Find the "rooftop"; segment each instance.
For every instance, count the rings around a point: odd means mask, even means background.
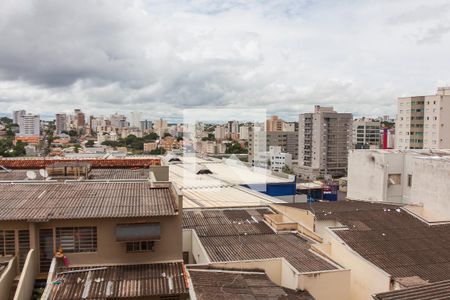
[[[129,156],[131,157],[115,158],[65,158],[42,158],[38,157],[30,158],[32,157],[12,158],[0,158],[0,166],[11,169],[41,169],[58,162],[71,163],[90,163],[93,168],[120,168],[147,167],[153,165],[160,165],[160,157],[137,157]]]
[[[229,299],[238,300],[312,300],[314,299],[307,291],[296,291],[287,289],[279,286],[272,282],[264,272],[249,272],[229,271],[210,269],[189,269],[190,276],[196,296],[198,300],[208,300],[212,299],[223,300]]]
[[[446,299],[450,299],[450,280],[441,281],[429,284],[426,284],[410,288],[404,289],[388,292],[378,294],[373,297],[376,300],[427,300]]]
[[[169,216],[178,214],[178,203],[176,197],[168,186],[155,188],[146,182],[84,182],[46,183],[0,183],[0,208],[0,220],[48,221],[54,219],[108,218],[161,216]]]
[[[183,228],[195,230],[211,261],[216,262],[280,258],[284,257],[298,272],[313,272],[339,269],[335,265],[313,252],[309,242],[296,234],[288,233],[275,233],[263,220],[263,214],[273,214],[271,208],[228,209],[192,209],[183,211]]]
[[[425,281],[434,282],[450,279],[450,225],[430,225],[421,221],[405,211],[399,206],[376,203],[353,201],[338,201],[336,202],[289,205],[312,211],[318,220],[335,220],[344,226],[340,228],[335,227],[331,228],[343,241],[362,256],[391,275],[397,280],[407,277],[418,276]]]
[[[79,268],[71,268],[65,269],[56,276],[51,287],[49,300],[66,300],[88,299],[133,298],[153,296],[164,296],[187,295],[188,291],[183,264],[180,262],[174,262],[170,263],[145,264],[135,265],[99,266],[94,266]]]

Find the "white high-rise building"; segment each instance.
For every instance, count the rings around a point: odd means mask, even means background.
[[[25,110],[19,110],[17,111],[13,111],[12,115],[13,117],[13,122],[14,124],[18,124],[20,127],[21,117],[22,117],[27,114]]]
[[[20,128],[20,136],[39,136],[40,134],[40,119],[39,115],[27,114],[21,117],[20,125],[21,124],[22,125]]]
[[[239,138],[242,140],[248,140],[249,138],[249,126],[241,126],[239,129]]]
[[[378,120],[368,119],[364,118],[353,120],[353,141],[352,141],[354,149],[375,149],[380,148],[381,130],[381,122]]]
[[[131,112],[131,119],[130,126],[133,127],[141,127],[141,122],[140,124],[142,117],[142,113],[140,112],[138,112],[134,111],[136,112]]]
[[[435,95],[424,96],[404,97],[398,98],[398,103],[396,125],[396,148],[401,149],[450,149],[450,87],[440,87]]]
[[[226,138],[226,128],[223,126],[216,126],[215,131],[215,139],[217,140],[221,140]]]

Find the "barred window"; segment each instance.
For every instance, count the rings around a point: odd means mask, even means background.
[[[13,230],[0,230],[0,256],[13,255],[15,255],[15,231]]]
[[[127,242],[126,245],[126,251],[130,253],[135,252],[152,252],[154,248],[154,241],[137,241],[135,242]]]
[[[64,251],[68,253],[85,252],[97,252],[97,231],[96,227],[56,227],[56,243],[57,247],[61,246]]]

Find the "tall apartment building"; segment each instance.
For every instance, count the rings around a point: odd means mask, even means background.
[[[380,148],[381,136],[381,122],[378,120],[368,119],[364,118],[353,120],[353,147],[356,149],[375,149]]]
[[[13,119],[13,123],[16,124],[18,124],[20,127],[21,117],[22,117],[26,115],[26,111],[24,110],[19,110],[17,111],[13,111],[12,115]]]
[[[271,146],[277,146],[281,147],[281,152],[288,153],[292,155],[292,159],[295,160],[298,158],[298,136],[297,132],[270,131],[266,131],[258,130],[258,128],[250,128],[249,133],[249,147],[248,151],[249,157],[249,162],[253,162],[251,161],[260,153],[267,152]]]
[[[216,126],[215,131],[215,139],[217,140],[221,140],[226,138],[226,128],[223,126]]]
[[[24,137],[27,136],[39,136],[40,134],[40,115],[27,114],[23,116],[20,119],[19,123],[21,124],[20,128],[20,132],[19,135]]]
[[[348,152],[351,148],[352,140],[352,113],[338,113],[331,107],[322,107],[316,104],[314,113],[305,113],[300,115],[299,120],[299,141],[298,172],[301,177],[308,178],[314,178],[318,176],[331,175],[334,177],[345,176],[347,171],[347,161]]]
[[[81,130],[84,128],[86,122],[85,115],[80,109],[76,109],[74,110],[75,122],[75,126],[76,130],[80,131]]]
[[[135,127],[139,128],[141,125],[142,114],[141,112],[133,111],[135,112],[131,112],[131,120],[130,125],[131,127]]]
[[[249,126],[246,126],[244,125],[239,128],[239,138],[242,140],[248,140],[249,138]]]
[[[67,130],[68,121],[67,114],[63,113],[59,113],[57,114],[56,115],[55,122],[56,130],[56,134],[61,134],[62,132]]]
[[[275,116],[271,116],[271,118],[266,121],[266,131],[270,132],[273,131],[283,131],[283,124],[286,122],[278,117],[279,116],[273,115]]]
[[[450,148],[450,87],[442,87],[437,90],[436,95],[423,96],[403,97],[398,98],[398,102],[396,126],[396,148],[401,149],[446,149]]]

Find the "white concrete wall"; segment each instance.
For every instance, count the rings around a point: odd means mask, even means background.
[[[32,294],[36,275],[37,275],[38,271],[37,259],[36,254],[34,249],[31,249],[28,253],[24,265],[17,288],[14,298],[14,300],[27,300],[31,299]]]
[[[415,158],[412,166],[413,172],[411,198],[410,203],[419,204],[423,205],[424,209],[432,214],[436,215],[436,218],[443,220],[450,220],[450,161],[446,161],[427,158]]]
[[[380,201],[384,200],[386,192],[385,187],[387,180],[386,176],[387,170],[387,163],[383,154],[361,150],[353,150],[349,152],[348,173],[347,197],[351,199],[373,201]]]
[[[6,268],[2,273],[0,277],[0,299],[8,299],[9,294],[15,277],[16,276],[17,264],[17,259],[18,258],[14,257],[9,262]]]
[[[303,290],[305,289],[317,300],[326,300],[330,299],[337,300],[346,300],[350,299],[350,283],[351,275],[350,270],[337,270],[335,271],[323,272],[319,273],[301,274],[299,277],[298,287]]]
[[[350,283],[350,293],[349,300],[373,300],[372,295],[381,292],[389,291],[390,287],[390,275],[385,272],[359,255],[349,247],[336,235],[329,229],[324,239],[330,242],[330,252],[331,258],[344,267],[351,270]]]

